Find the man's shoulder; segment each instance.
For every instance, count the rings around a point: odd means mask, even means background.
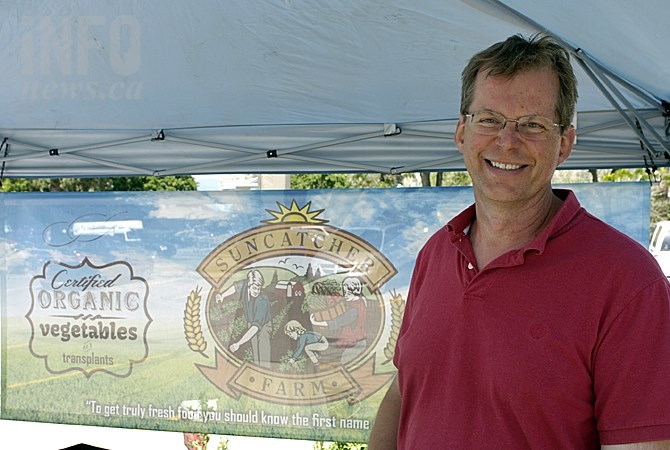
[[[446,245],[449,245],[452,240],[455,239],[455,232],[450,229],[448,225],[444,225],[428,237],[422,248],[421,252],[424,253],[430,252],[440,248]]]
[[[623,278],[631,278],[639,281],[663,278],[663,274],[653,256],[646,247],[622,231],[605,222],[601,219],[584,210],[577,221],[564,233],[556,237],[556,242],[561,242],[561,251],[568,251],[574,254],[586,268],[607,267],[608,271],[615,272]]]
[[[616,246],[621,249],[631,250],[642,253],[648,253],[643,245],[622,231],[618,229],[584,209],[578,221],[578,229],[582,238],[588,239],[589,243],[595,245],[604,245],[608,247]]]

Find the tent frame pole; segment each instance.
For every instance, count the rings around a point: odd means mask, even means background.
[[[167,132],[164,139],[168,141],[172,140],[215,148],[230,149],[246,153],[249,155],[236,158],[214,161],[204,164],[189,166],[162,172],[161,175],[169,175],[175,173],[191,172],[206,168],[211,168],[224,165],[228,167],[233,165],[271,157],[275,158],[287,158],[295,153],[340,145],[355,142],[399,134],[399,131],[388,134],[385,126],[384,130],[316,143],[279,150],[263,150],[231,146],[224,144],[210,143],[203,141],[197,141],[171,135]],[[305,161],[316,161],[321,162],[325,160],[321,159],[313,158]],[[375,167],[375,172],[379,169]]]
[[[616,87],[611,83],[609,78],[613,79],[630,91],[634,93],[664,114],[669,113],[660,100],[653,97],[628,81],[599,65],[581,49],[574,47],[544,26],[498,0],[487,0],[489,4],[498,6],[546,34],[550,35],[571,51],[579,62],[581,66],[607,99],[617,110],[643,143],[651,157],[658,157],[661,153],[656,151],[654,146],[632,121],[629,116],[610,94],[605,85],[609,87],[628,109],[630,113],[652,133],[657,141],[663,148],[666,154],[670,156],[670,142],[664,141],[649,123],[638,115],[636,109],[630,104]],[[599,74],[602,81],[595,75]]]
[[[629,115],[630,113],[640,123],[644,125],[646,129],[650,130],[656,140],[664,149],[666,153],[670,154],[670,143],[664,142],[661,137],[647,121],[644,117],[642,117],[632,105],[611,82],[607,77],[605,73],[601,71],[593,64],[591,59],[583,51],[579,50],[577,54],[580,65],[598,88],[626,122],[644,144],[651,157],[658,157],[662,153],[655,151],[655,147],[646,135],[638,128]],[[615,94],[627,109],[625,111],[612,95],[610,91]]]

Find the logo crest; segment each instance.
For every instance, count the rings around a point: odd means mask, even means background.
[[[311,211],[311,202],[301,207],[294,200],[288,208],[279,202],[277,211],[267,210],[272,218],[263,220],[261,225],[236,235],[217,246],[198,266],[197,271],[210,286],[203,302],[203,288],[196,286],[187,299],[184,314],[184,331],[189,348],[207,358],[207,343],[201,320],[203,315],[214,346],[214,365],[195,364],[203,375],[231,398],[238,399],[244,394],[254,398],[287,405],[321,404],[343,399],[351,403],[363,400],[381,388],[393,375],[387,373],[377,374],[375,368],[379,345],[383,334],[387,339],[382,358],[391,359],[399,324],[394,322],[402,315],[402,297],[391,293],[390,299],[384,300],[382,288],[397,272],[392,263],[374,246],[354,233],[328,224],[328,220],[320,218],[323,210]],[[387,306],[391,307],[391,333],[384,333]]]

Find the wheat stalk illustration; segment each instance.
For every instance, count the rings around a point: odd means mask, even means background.
[[[197,287],[196,289],[191,291],[187,299],[186,306],[184,312],[184,331],[187,342],[190,349],[208,358],[208,356],[204,353],[207,347],[207,344],[203,336],[200,318],[200,314],[201,296],[200,297],[201,288]]]
[[[404,312],[405,306],[404,298],[394,290],[390,293],[392,297],[389,303],[391,307],[391,326],[390,335],[384,350],[384,354],[387,359],[383,364],[390,362],[393,358],[394,353],[401,326],[402,316]]]

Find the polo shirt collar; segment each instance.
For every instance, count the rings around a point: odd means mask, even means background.
[[[534,251],[537,253],[542,253],[548,240],[562,233],[570,224],[577,215],[582,211],[582,207],[573,191],[565,189],[553,189],[554,195],[563,200],[563,204],[557,213],[538,236],[517,252],[517,254],[522,255],[529,251]],[[475,217],[475,205],[473,204],[449,221],[447,225],[447,230],[450,241],[454,242],[462,240],[467,234],[472,223]]]

